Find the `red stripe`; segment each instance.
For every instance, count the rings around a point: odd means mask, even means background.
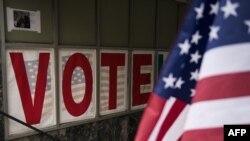
[[[183,136],[179,137],[177,141],[181,141],[182,137]]]
[[[244,96],[249,96],[250,94],[250,72],[244,72],[246,73],[241,73],[229,74],[211,77],[200,80],[197,85],[195,96],[193,99],[193,102],[205,101],[208,100],[219,99],[235,97]]]
[[[166,133],[173,124],[177,118],[183,110],[185,108],[186,104],[186,103],[178,99],[176,99],[175,103],[173,105],[170,110],[161,127],[158,135],[156,140],[159,141],[161,141]]]
[[[208,129],[204,129],[194,130],[187,131],[184,133],[181,141],[223,141],[224,137],[224,133],[223,128],[212,128]]]
[[[135,139],[135,141],[144,141],[148,140],[149,137],[159,118],[161,114],[163,109],[166,102],[166,99],[164,99],[160,97],[156,94],[152,93],[148,102],[147,108],[146,108],[144,112],[138,128],[137,133]]]

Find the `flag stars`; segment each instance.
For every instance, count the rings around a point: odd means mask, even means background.
[[[203,37],[199,34],[199,31],[196,31],[195,34],[192,35],[192,38],[191,43],[193,43],[197,45],[198,45],[199,40]]]
[[[197,64],[198,64],[198,62],[201,57],[201,54],[200,56],[198,49],[196,52],[191,54],[190,57],[191,55],[190,63],[194,63],[193,62]]]
[[[197,14],[196,16],[196,20],[198,20],[202,18],[203,18],[204,4],[203,2],[200,6],[201,7],[195,7],[194,9]]]
[[[250,20],[246,20],[245,19],[244,24],[248,26],[248,32],[250,35]]]
[[[179,43],[178,45],[181,50],[180,53],[180,55],[187,54],[188,54],[189,50],[191,46],[188,40],[187,39],[183,42],[185,43]]]
[[[240,7],[239,6],[239,4],[237,3],[231,3],[231,0],[227,0],[226,3],[227,4],[220,9],[224,12],[224,17],[225,19],[229,17],[231,15],[236,17],[237,15],[236,8]]]
[[[190,80],[194,80],[197,81],[198,79],[199,73],[197,68],[195,71],[190,73],[191,75]]]
[[[172,73],[171,72],[168,77],[163,77],[163,81],[165,82],[164,88],[167,88],[165,89],[170,88],[174,88],[174,84],[176,80],[175,76],[174,78]]]
[[[191,89],[190,92],[191,90],[191,95],[189,96],[193,97],[195,94],[195,89]]]
[[[210,4],[211,10],[209,14],[212,15],[212,14],[217,15],[219,11],[219,4],[218,0],[215,4],[211,4],[211,6]]]
[[[218,32],[220,29],[220,27],[218,26],[210,26],[209,39],[211,41],[215,39],[216,39],[220,38],[218,36]]]
[[[33,83],[30,84],[34,87],[35,85],[34,81]]]
[[[175,85],[175,88],[181,89],[181,86],[185,83],[182,79],[181,76],[177,81]]]
[[[185,67],[185,63],[184,63],[179,67],[182,69],[186,68]]]

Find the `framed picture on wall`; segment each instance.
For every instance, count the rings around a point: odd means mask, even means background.
[[[39,33],[41,32],[40,15],[40,11],[32,11],[17,9],[12,8],[8,7],[7,8],[7,24],[8,32],[11,32],[13,30],[33,31],[35,31]]]

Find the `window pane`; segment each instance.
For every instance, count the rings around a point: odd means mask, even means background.
[[[82,45],[94,45],[96,44],[95,33],[95,1],[93,0],[83,0],[85,1],[79,0],[59,0],[59,43],[61,44]]]
[[[159,33],[158,38],[159,44],[159,48],[166,49],[170,49],[171,46],[176,36],[177,29],[178,23],[177,24],[178,18],[177,4],[174,0],[168,1],[164,0],[160,0],[159,3]]]
[[[155,45],[155,5],[156,1],[154,0],[134,0],[133,3],[133,46],[136,47],[148,47],[153,48]]]
[[[128,46],[128,27],[129,21],[128,23],[129,15],[129,1],[127,0],[101,0],[100,28],[101,40],[101,45],[104,46]]]

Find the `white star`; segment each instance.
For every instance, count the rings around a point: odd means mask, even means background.
[[[184,82],[181,77],[177,80],[177,81],[175,85],[175,88],[181,89],[182,84],[184,84]]]
[[[172,73],[170,73],[168,77],[163,77],[163,81],[165,82],[164,88],[166,88],[166,89],[170,87],[170,88],[174,88],[174,83],[176,80],[175,76],[174,78]]]
[[[219,3],[218,0],[215,4],[211,4],[210,6],[211,8],[210,15],[215,14],[213,15],[217,15],[219,10]]]
[[[185,63],[183,63],[180,67],[181,69],[185,68]]]
[[[202,18],[203,18],[204,4],[203,3],[199,6],[201,7],[195,7],[194,9],[197,14],[196,16],[196,20],[198,20]]]
[[[232,15],[236,17],[237,15],[236,8],[240,7],[239,6],[239,4],[237,3],[231,3],[231,1],[229,0],[227,0],[226,5],[221,8],[221,9],[224,13],[224,18],[228,18],[231,14]]]
[[[218,39],[218,32],[220,29],[220,27],[218,26],[210,26],[209,40],[212,41],[214,39]]]
[[[195,34],[192,35],[192,38],[191,43],[193,43],[197,45],[198,45],[199,40],[203,37],[199,34],[199,31],[196,31]]]
[[[195,94],[195,89],[191,89],[190,92],[191,90],[191,96],[192,98]]]
[[[190,63],[195,62],[197,65],[198,63],[198,62],[201,57],[201,54],[200,56],[198,49],[196,52],[190,55],[191,56]]]
[[[190,80],[194,80],[197,81],[198,79],[199,73],[197,68],[195,71],[190,73],[191,75]]]
[[[31,69],[30,68],[29,72],[33,72],[35,70]]]
[[[183,42],[185,43],[180,43],[177,45],[181,48],[180,55],[187,54],[188,54],[190,47],[191,47],[189,41],[187,39]]]
[[[250,20],[246,20],[244,21],[245,25],[249,26],[248,27],[248,32],[250,35]]]

